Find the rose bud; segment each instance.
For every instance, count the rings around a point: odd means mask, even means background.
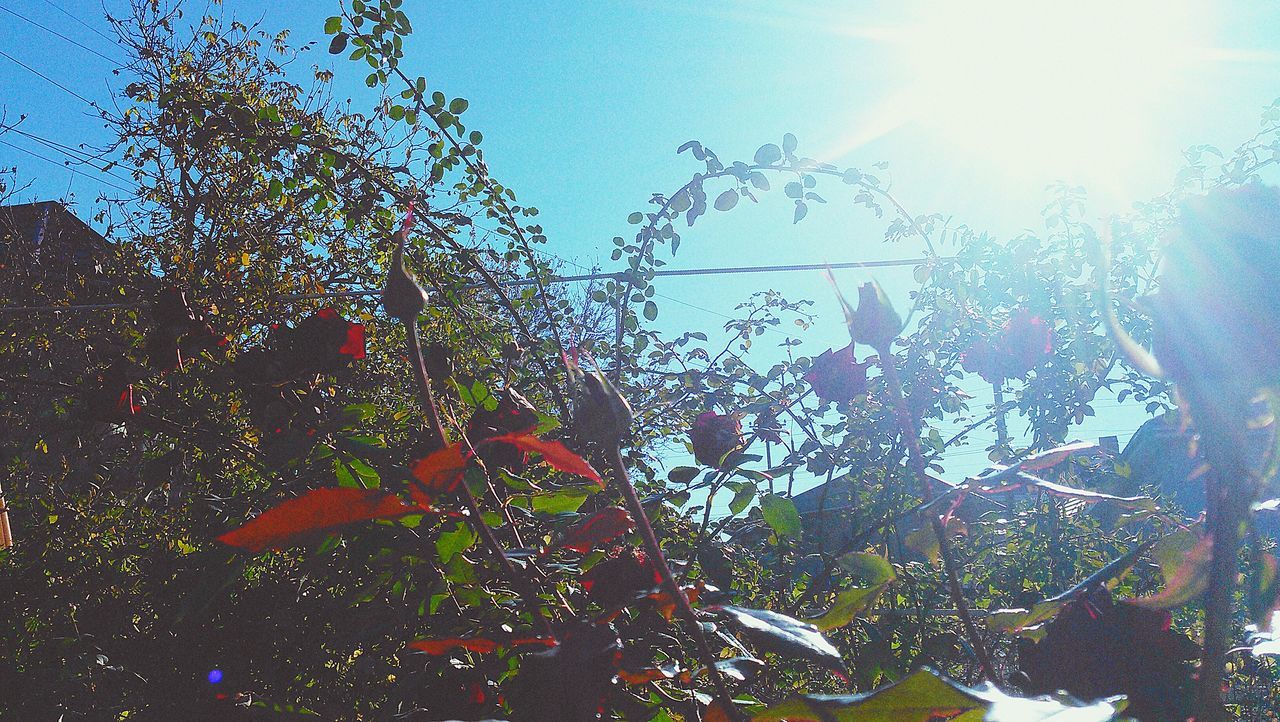
[[[633,417],[633,413],[629,403],[599,370],[584,372],[577,364],[570,361],[567,366],[575,385],[574,426],[580,437],[588,441],[594,441],[604,444],[619,444],[629,432]]]
[[[427,376],[438,383],[442,383],[453,377],[455,370],[451,351],[446,345],[436,342],[425,344],[423,353]]]
[[[414,322],[427,304],[427,293],[412,274],[405,268],[403,259],[404,247],[407,240],[408,230],[412,223],[412,209],[397,235],[397,244],[393,252],[391,265],[382,294],[383,306],[389,316],[403,322]]]
[[[804,377],[820,400],[835,402],[847,402],[868,392],[867,371],[871,362],[858,363],[854,356],[854,345],[852,344],[838,351],[829,349],[813,360],[809,370]]]
[[[1280,383],[1280,236],[1280,189],[1254,183],[1235,189],[1213,191],[1207,195],[1187,200],[1182,206],[1179,228],[1165,245],[1159,291],[1153,301],[1153,345],[1157,358],[1169,377],[1180,384],[1198,387],[1204,395],[1227,392],[1241,398],[1260,387]]]
[[[713,411],[707,411],[697,417],[690,432],[690,436],[695,458],[698,463],[710,467],[719,468],[725,457],[746,447],[747,443],[743,435],[741,422],[736,414],[720,415]]]
[[[886,349],[902,330],[903,322],[878,283],[871,281],[860,286],[858,306],[851,319],[850,330],[851,336],[856,342],[866,344],[878,350]]]

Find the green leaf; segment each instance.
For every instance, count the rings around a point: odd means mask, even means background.
[[[755,163],[759,165],[771,165],[780,161],[783,157],[782,152],[778,145],[770,143],[761,146],[756,152],[754,156]]]
[[[753,718],[753,722],[782,722],[786,720],[821,720],[825,722],[928,722],[937,718],[968,722],[982,720],[987,704],[976,692],[946,678],[927,668],[922,668],[897,682],[868,693],[853,695],[801,695],[772,706]],[[972,718],[968,712],[978,712]]]
[[[896,574],[892,565],[886,558],[877,554],[854,552],[843,555],[837,559],[836,563],[842,569],[858,577],[861,582],[868,585],[879,585],[888,583],[896,579]]]
[[[858,587],[839,592],[832,607],[820,617],[808,620],[820,630],[825,632],[845,626],[860,614],[870,608],[887,585],[882,584],[870,587]]]
[[[468,109],[470,103],[464,98],[454,98],[449,105],[449,112],[455,115],[460,115]]]
[[[628,214],[627,222],[634,225],[642,222],[644,217],[642,213],[638,211]]]
[[[744,483],[737,491],[729,505],[729,509],[732,514],[737,515],[747,508],[756,496],[757,490],[753,484]]]
[[[797,619],[767,610],[752,609],[730,605],[708,607],[707,611],[724,615],[732,626],[759,648],[789,657],[804,659],[841,672],[845,669],[839,651],[824,638],[815,626]]]
[[[800,538],[802,531],[802,525],[800,516],[792,500],[776,494],[767,494],[761,497],[760,506],[761,512],[767,524],[781,537],[796,539]]]
[[[643,314],[647,321],[653,321],[657,318],[658,312],[658,308],[655,302],[651,301],[646,301],[643,307]]]
[[[470,527],[463,523],[457,523],[453,531],[442,532],[436,542],[436,547],[442,563],[447,564],[457,554],[471,547],[477,540],[476,534]]]
[[[782,149],[785,154],[792,154],[798,148],[798,141],[796,136],[790,133],[785,133],[783,139]]]
[[[691,482],[701,471],[698,467],[683,466],[672,468],[668,475],[668,480],[673,483],[684,484]]]
[[[739,199],[737,191],[733,189],[728,189],[719,195],[714,202],[715,209],[721,211],[728,211],[735,207]]]
[[[553,514],[578,511],[587,498],[594,489],[582,486],[565,487],[554,491],[529,497],[530,507],[534,512]]]
[[[324,26],[324,32],[331,35],[339,32],[342,27],[342,18],[339,16],[333,16],[326,19]]]
[[[1181,606],[1199,597],[1208,586],[1211,558],[1212,538],[1206,535],[1202,537],[1189,530],[1182,530],[1161,540],[1152,548],[1152,555],[1160,566],[1165,580],[1165,588],[1156,595],[1132,600],[1137,605],[1150,608],[1167,609]]]

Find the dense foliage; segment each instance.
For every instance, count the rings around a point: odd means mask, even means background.
[[[331,719],[691,720],[1046,719],[1074,706],[1082,719],[1221,719],[1224,655],[1259,621],[1258,659],[1235,650],[1233,669],[1270,681],[1268,622],[1278,588],[1267,540],[1239,532],[1268,483],[1242,450],[1276,379],[1229,374],[1273,348],[1277,198],[1253,183],[1280,143],[1280,109],[1268,111],[1262,132],[1224,160],[1214,148],[1194,148],[1177,187],[1098,229],[1086,221],[1084,189],[1055,187],[1042,231],[1002,240],[904,208],[871,169],[841,168],[803,156],[793,135],[730,163],[696,140],[681,146],[697,173],[628,217],[635,236],[615,238],[618,272],[579,296],[555,283],[537,213],[490,174],[464,98],[448,98],[400,65],[413,29],[398,0],[355,1],[325,23],[330,52],[364,66],[380,101],[366,114],[330,97],[330,74],[316,69],[305,87],[285,71],[308,51],[255,27],[143,0],[116,27],[132,57],[112,150],[141,186],[138,198],[108,206],[115,254],[99,274],[47,295],[57,305],[103,293],[125,304],[93,313],[5,314],[0,331],[3,475],[17,545],[0,552],[0,716],[26,720],[314,715]],[[692,228],[746,200],[774,205],[777,185],[801,236],[807,215],[843,198],[886,221],[885,241],[921,249],[911,309],[895,309],[875,283],[844,300],[848,346],[817,348],[810,304],[765,291],[748,297],[722,334],[658,332],[654,273]],[[1207,520],[1164,499],[1166,489],[1127,490],[1127,470],[1093,445],[1067,443],[1103,388],[1154,411],[1180,407],[1198,426],[1210,465]],[[951,479],[938,458],[983,427],[1000,431],[988,473]],[[1244,251],[1251,262],[1223,268],[1238,283],[1196,276],[1205,262]],[[1194,243],[1173,246],[1171,284],[1160,283],[1161,239],[1175,227]],[[977,376],[993,387],[993,408],[963,393],[959,382]],[[1032,431],[1024,444],[1004,433],[1005,415],[1021,415]],[[10,277],[2,305],[22,305]],[[825,482],[802,498],[796,482]],[[1236,600],[1237,571],[1250,580]]]

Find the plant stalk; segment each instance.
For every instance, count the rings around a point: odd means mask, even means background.
[[[886,388],[894,409],[900,432],[908,446],[908,468],[917,481],[922,500],[929,501],[932,495],[927,476],[927,465],[922,451],[917,424],[903,396],[900,379],[889,344],[876,349]],[[964,632],[981,668],[983,678],[995,684],[997,678],[984,643],[979,634],[960,584],[957,564],[946,529],[939,516],[931,510],[928,514],[937,540],[947,582],[949,594],[960,618]]]
[[[486,548],[509,580],[515,585],[538,633],[546,638],[555,636],[550,623],[543,612],[540,600],[526,577],[518,572],[484,520],[478,502],[464,480],[458,484],[459,494],[469,513],[468,520]],[[404,322],[410,363],[420,394],[422,404],[430,422],[430,431],[442,448],[449,439],[440,418],[434,395],[426,370],[415,318]]]
[[[677,613],[685,623],[686,629],[697,645],[700,660],[705,667],[715,690],[716,699],[732,722],[741,722],[742,718],[733,702],[732,697],[716,663],[717,658],[709,646],[701,624],[666,562],[652,526],[644,510],[643,505],[627,473],[619,444],[613,443],[609,451],[608,457],[617,485],[621,490],[642,538],[647,556],[661,577],[663,590],[673,601]]]

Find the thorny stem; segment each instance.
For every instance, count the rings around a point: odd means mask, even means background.
[[[468,520],[490,554],[502,569],[507,579],[515,585],[538,633],[548,638],[554,636],[550,623],[544,614],[540,601],[526,577],[518,572],[485,522],[477,500],[464,480],[458,484],[459,494],[468,512]],[[430,432],[442,447],[448,438],[440,418],[433,391],[427,375],[415,318],[404,321],[410,363],[420,394],[422,404],[431,424]]]
[[[1198,722],[1224,722],[1231,718],[1223,704],[1222,693],[1224,682],[1225,660],[1231,642],[1234,596],[1238,581],[1238,558],[1241,542],[1241,530],[1247,520],[1257,486],[1241,454],[1246,442],[1241,433],[1248,415],[1247,403],[1232,403],[1232,393],[1214,394],[1212,401],[1195,389],[1180,389],[1190,399],[1192,416],[1201,435],[1205,457],[1211,466],[1206,481],[1206,521],[1211,541],[1209,576],[1204,601],[1204,633],[1197,692]]]
[[[697,645],[700,661],[705,667],[715,689],[717,700],[732,722],[741,722],[742,718],[734,705],[732,697],[716,663],[718,659],[709,646],[702,626],[666,562],[652,526],[644,510],[643,505],[627,473],[619,445],[614,443],[609,451],[608,457],[617,485],[622,492],[642,538],[646,554],[661,577],[663,590],[671,599],[675,605],[677,613],[685,623],[686,629]]]
[[[904,397],[889,342],[876,349],[884,378],[886,388],[895,411],[900,432],[908,446],[908,467],[919,485],[922,500],[929,500],[932,495],[927,476],[927,466],[921,447],[918,429]],[[947,531],[938,514],[929,511],[928,515],[938,542],[950,596],[960,618],[967,639],[974,652],[985,679],[994,683],[997,679],[984,643],[979,635],[967,602],[960,585],[957,566]]]

